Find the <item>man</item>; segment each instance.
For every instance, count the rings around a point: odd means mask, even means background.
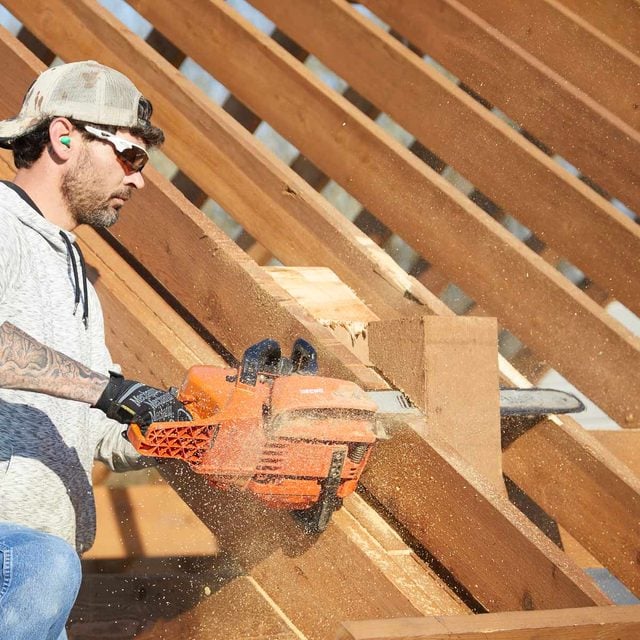
[[[18,117],[0,122],[0,146],[12,149],[17,172],[14,183],[0,183],[0,639],[54,640],[67,638],[64,626],[81,582],[78,554],[92,546],[95,532],[95,509],[90,477],[94,457],[120,471],[144,465],[134,448],[122,436],[122,423],[190,419],[184,407],[169,393],[126,379],[116,373],[105,345],[102,312],[94,289],[87,280],[82,256],[71,231],[81,223],[104,229],[116,222],[122,205],[145,184],[141,172],[148,159],[147,148],[163,143],[163,132],[150,123],[152,106],[125,76],[93,61],[66,64],[44,71],[28,90]]]

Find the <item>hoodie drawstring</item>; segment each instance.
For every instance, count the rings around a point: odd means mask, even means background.
[[[74,303],[75,303],[73,315],[75,315],[81,297],[80,290],[80,281],[75,256],[73,249],[75,248],[79,258],[80,268],[83,284],[82,288],[83,306],[83,313],[82,320],[86,330],[88,327],[88,287],[85,261],[82,252],[76,242],[72,243],[66,234],[60,230],[60,235],[63,239],[67,248],[68,253],[70,257],[74,279]]]

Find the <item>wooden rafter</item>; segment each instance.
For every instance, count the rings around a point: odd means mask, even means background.
[[[636,130],[640,129],[640,111],[637,107],[640,78],[640,58],[600,32],[579,16],[565,8],[560,0],[529,0],[525,2],[511,3],[501,0],[461,0],[464,5],[575,86]]]
[[[565,7],[586,20],[599,30],[612,38],[636,55],[640,56],[640,7],[636,0],[560,0]]]
[[[408,0],[400,4],[389,0],[363,0],[365,5],[490,102],[501,109],[521,126],[565,158],[602,187],[636,210],[640,210],[640,133],[612,114],[456,0]]]
[[[540,240],[554,247],[596,281],[602,282],[613,294],[631,309],[640,311],[640,292],[633,272],[640,280],[640,266],[635,258],[640,252],[640,228],[582,182],[569,174],[530,142],[390,36],[341,0],[324,0],[301,4],[293,0],[254,0],[254,4],[360,92],[447,162],[453,166],[498,205],[536,233]],[[161,3],[153,3],[154,10],[147,13],[154,21],[166,16]],[[335,33],[336,37],[328,38],[326,33]]]

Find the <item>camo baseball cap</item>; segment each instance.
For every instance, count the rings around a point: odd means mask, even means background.
[[[13,141],[36,127],[46,118],[60,116],[100,125],[109,125],[125,128],[148,125],[151,114],[151,104],[125,75],[94,60],[64,64],[47,69],[33,83],[25,95],[20,113],[14,117],[0,122],[0,147],[11,148]]]

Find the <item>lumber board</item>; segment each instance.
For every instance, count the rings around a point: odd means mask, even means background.
[[[637,564],[640,551],[640,480],[603,446],[569,418],[550,418],[525,431],[512,442],[509,433],[503,453],[503,468],[506,475],[517,484],[635,594],[640,596],[640,571]],[[562,481],[562,477],[571,477],[571,484]],[[606,505],[605,512],[600,512],[600,507]],[[530,454],[536,450],[535,458]]]
[[[76,232],[88,263],[96,276],[93,283],[100,298],[105,319],[105,338],[114,362],[126,364],[126,375],[164,388],[180,386],[186,371],[191,366],[198,364],[225,366],[225,361],[167,302],[160,298],[148,283],[95,231],[87,227],[80,227]]]
[[[404,45],[365,18],[351,6],[339,0],[321,0],[311,3],[300,3],[295,0],[254,0],[253,4],[296,39],[360,93],[368,98],[441,158],[454,167],[497,204],[537,234],[542,241],[555,247],[575,265],[609,290],[633,311],[640,312],[640,292],[636,284],[640,271],[637,257],[640,253],[640,228],[576,177],[569,174],[543,152],[440,73],[410,52]],[[147,14],[155,20],[163,3],[154,3],[155,10]],[[524,3],[513,3],[511,12],[525,9]],[[490,4],[499,14],[504,8],[502,4]]]
[[[615,40],[634,54],[640,56],[640,7],[637,0],[560,0],[565,7],[588,21],[595,27]]]
[[[438,577],[434,571],[424,564],[401,538],[397,532],[388,525],[381,515],[372,509],[359,494],[355,493],[346,499],[342,510],[348,517],[352,524],[358,527],[363,546],[369,549],[370,554],[381,554],[402,568],[405,579],[410,581],[412,585],[409,589],[409,593],[418,600],[420,609],[426,615],[448,612],[448,614],[469,612],[468,608],[452,590]],[[424,581],[424,573],[430,574],[431,580]]]
[[[588,433],[595,438],[608,450],[625,464],[636,476],[640,477],[640,431],[636,430],[627,430],[623,431],[613,430],[593,430]]]
[[[134,200],[129,205],[129,215],[123,217],[119,225],[135,222],[136,218],[144,220],[154,212],[160,213],[159,223],[155,224],[148,217],[142,233],[132,233],[131,247],[137,255],[144,259],[146,254],[137,247],[135,238],[145,237],[145,242],[150,241],[149,231],[164,231],[172,237],[165,237],[157,246],[165,247],[165,256],[171,256],[171,274],[162,273],[163,269],[156,269],[155,273],[166,281],[167,277],[175,279],[172,289],[181,299],[187,295],[207,300],[201,313],[203,324],[211,329],[214,321],[221,325],[220,331],[225,338],[231,333],[230,325],[241,333],[258,316],[264,321],[264,314],[256,314],[256,308],[245,303],[253,295],[260,298],[261,311],[269,310],[269,294],[255,282],[261,284],[263,279],[245,264],[234,253],[240,251],[236,246],[229,247],[219,237],[219,233],[207,222],[201,221],[202,214],[193,210],[190,204],[167,185],[162,182],[154,172],[146,173],[148,182],[144,203]],[[584,604],[606,601],[583,575],[573,576],[575,568],[562,557],[549,556],[546,548],[527,527],[527,523],[521,523],[527,532],[513,533],[519,540],[518,548],[528,547],[524,553],[509,557],[510,562],[532,561],[538,570],[542,567],[549,567],[547,575],[554,575],[553,600],[561,607],[561,603]],[[434,534],[451,551],[462,556],[470,554],[477,536],[477,525],[471,530],[461,533],[462,544],[457,545],[457,540],[450,540],[446,510],[441,518],[434,518]],[[476,504],[488,505],[496,521],[501,522],[505,519],[502,503],[496,503],[489,490],[486,494],[483,489],[479,497],[467,504],[466,515],[472,518],[477,514]],[[440,459],[445,468],[449,468],[451,476],[457,480],[449,485],[454,494],[465,491],[469,483],[467,476],[461,475],[429,445],[423,441],[422,446],[427,448],[436,459]],[[276,337],[290,334],[291,326],[281,326],[280,321],[287,318],[287,314],[298,313],[298,308],[291,305],[283,292],[279,291],[283,305],[274,304],[274,308],[280,309],[276,322]],[[176,231],[186,229],[195,235],[189,244],[191,248],[188,256],[171,251],[171,242]],[[507,591],[505,599],[511,599],[507,606],[520,606],[522,601],[513,602],[513,592],[509,583],[511,577],[527,575],[536,576],[537,572],[513,567],[512,571],[507,571],[499,586]],[[240,301],[230,300],[228,306],[217,300],[213,290],[218,282],[225,282],[236,291],[247,295]],[[185,289],[184,282],[192,282],[185,272],[192,272],[190,257],[193,253],[192,246],[198,246],[202,272],[201,281],[195,283],[193,290]],[[476,558],[472,564],[479,560],[477,571],[485,576],[494,574],[496,561],[501,571],[510,563],[501,558],[490,556]],[[275,572],[276,590],[279,581],[290,582],[290,574],[283,569],[292,565],[281,556],[275,568],[260,575],[268,580]],[[310,625],[319,620],[309,621],[307,617],[312,615],[306,607],[311,605],[308,601],[295,603],[301,610],[296,614]],[[372,609],[390,607],[395,603],[398,611],[407,605],[399,596],[391,602],[370,607]],[[228,348],[238,351],[238,345],[246,341],[247,336],[243,335],[234,342],[233,336],[228,339]],[[315,333],[320,339],[321,357],[329,356],[328,346],[314,325]],[[537,597],[538,584],[532,586],[529,581],[529,587],[534,592],[533,601],[544,603],[549,595]],[[215,250],[205,251],[202,240],[210,241],[212,237],[216,239]],[[509,544],[510,524],[502,532],[501,544]],[[353,370],[343,366],[344,377],[352,376],[364,383]],[[243,549],[248,555],[247,561],[255,560],[256,548]],[[7,64],[18,64],[15,56],[7,55]],[[366,615],[369,608],[358,602],[362,616]],[[344,607],[344,593],[331,596],[339,599]],[[212,272],[219,279],[214,284],[210,281]],[[196,508],[205,508],[201,501],[197,500]],[[222,509],[213,510],[212,517],[221,513]],[[446,503],[439,503],[442,510],[447,508]],[[238,326],[237,317],[242,317],[243,322]],[[275,562],[272,554],[266,561]],[[337,612],[343,614],[344,610],[338,606]],[[267,322],[274,320],[267,315]],[[431,516],[438,512],[432,509]],[[337,562],[334,556],[330,562]],[[174,217],[183,212],[182,217]],[[451,464],[459,464],[455,459]],[[13,72],[20,76],[14,67]],[[288,538],[287,544],[294,541]],[[507,503],[504,508],[511,509]],[[178,267],[184,271],[181,275]],[[268,326],[265,331],[271,333]],[[482,522],[482,516],[476,520]],[[531,603],[527,598],[525,604]],[[454,496],[453,504],[457,504]],[[169,204],[163,198],[168,198]]]
[[[640,80],[640,59],[590,25],[587,21],[566,9],[559,0],[530,0],[518,3],[484,0],[461,0],[462,4],[482,18],[514,42],[636,130],[640,129],[640,111],[638,107]]]
[[[364,617],[363,611],[378,611],[379,617],[398,617],[408,610],[420,613],[390,577],[380,569],[340,526],[339,521],[332,521],[320,537],[305,535],[288,513],[267,508],[247,494],[214,491],[207,487],[205,479],[195,474],[186,474],[176,465],[163,465],[164,475],[201,520],[214,531],[225,556],[232,558],[241,571],[251,576],[269,597],[292,621],[303,634],[311,638],[323,638],[351,613],[358,618]]]
[[[214,556],[221,551],[215,537],[174,492],[165,484],[143,485],[118,488],[103,486],[94,488],[97,518],[97,530],[95,543],[91,549],[83,555],[83,560],[108,559],[121,559],[135,557],[202,556]]]
[[[486,100],[498,107],[520,126],[577,167],[582,173],[635,210],[640,210],[640,177],[639,172],[640,134],[635,130],[491,26],[456,0],[409,0],[399,3],[388,0],[363,0],[363,4],[454,74]]]
[[[333,515],[335,523],[353,539],[370,560],[377,566],[395,583],[403,586],[403,591],[415,607],[424,615],[432,615],[446,611],[471,613],[442,582],[434,572],[425,572],[423,566],[417,567],[423,564],[407,549],[404,555],[386,552],[347,509],[342,509]],[[415,566],[416,572],[411,572],[411,564],[403,563],[399,558],[408,558]],[[419,582],[414,582],[413,578],[417,574]],[[431,580],[425,580],[425,574],[429,576]]]
[[[298,177],[202,92],[187,81],[165,60],[125,28],[104,9],[87,0],[54,0],[55,4],[36,1],[27,5],[19,2],[5,5],[18,17],[33,26],[39,37],[56,48],[56,53],[66,60],[96,58],[124,72],[152,100],[157,121],[168,136],[163,150],[201,187],[283,263],[330,267],[365,300],[381,307],[389,307],[388,298],[396,298],[395,308],[411,313],[415,306],[401,296],[420,298],[421,303],[433,312],[447,307],[422,287],[413,295],[416,282],[405,274],[400,278],[395,271],[393,260],[364,234],[358,231],[304,181]],[[67,38],[70,29],[77,37]]]
[[[239,577],[227,582],[215,572],[188,574],[184,572],[139,575],[85,573],[79,596],[72,611],[68,630],[70,640],[129,640],[134,637],[138,640],[155,640],[159,638],[188,638],[192,640],[245,640],[249,638],[257,640],[300,640],[305,637],[295,631],[248,577]]]
[[[448,616],[401,620],[382,620],[353,622],[345,622],[337,636],[337,640],[482,640],[591,640],[596,637],[600,640],[633,640],[640,632],[640,604],[632,606],[562,610],[514,612],[467,617],[459,616]]]
[[[606,598],[585,585],[583,572],[574,570],[568,558],[540,532],[496,489],[481,477],[452,449],[429,431],[424,438],[410,428],[396,429],[392,439],[378,444],[362,477],[361,484],[373,498],[381,504],[470,591],[474,598],[488,611],[555,608],[561,600],[566,607],[576,597],[583,598],[581,606],[588,606],[589,599],[595,604],[606,604]],[[534,540],[552,563],[564,566],[567,573],[550,571],[537,560],[529,547]],[[490,575],[478,567],[492,557],[500,563],[493,567]],[[516,576],[509,567],[513,562],[522,563]],[[409,491],[409,483],[419,484],[419,492]],[[441,531],[443,517],[446,521],[445,531]]]
[[[640,376],[628,372],[640,369],[638,340],[559,274],[439,176],[347,102],[333,94],[304,68],[220,1],[215,0],[197,8],[187,1],[183,15],[199,15],[198,24],[204,29],[200,37],[194,37],[191,29],[178,32],[179,15],[161,28],[171,29],[172,38],[205,68],[214,73],[235,94],[297,146],[308,157],[429,260],[443,269],[490,313],[497,315],[501,322],[626,428],[640,422],[640,395],[628,391],[640,387]],[[144,1],[134,4],[145,15]],[[372,170],[380,179],[370,180]],[[280,88],[272,98],[272,86]]]

